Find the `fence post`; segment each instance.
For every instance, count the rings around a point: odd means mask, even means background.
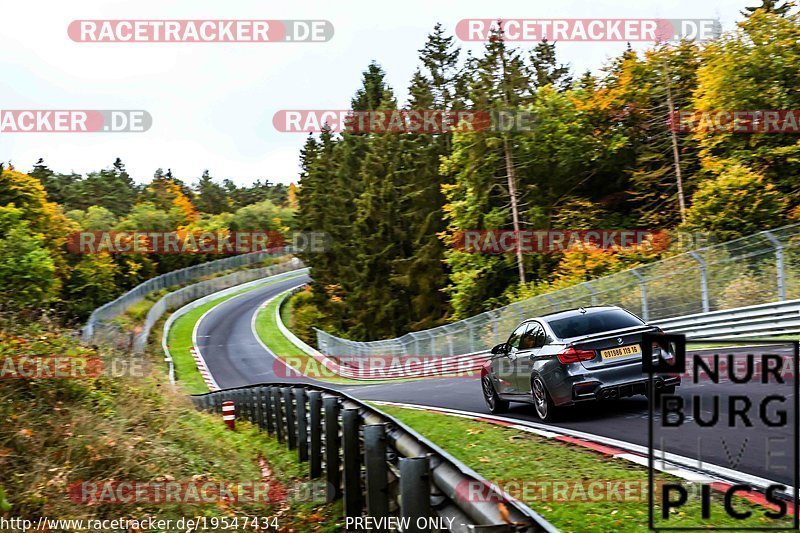
[[[299,387],[295,389],[296,413],[298,440],[298,458],[300,462],[307,462],[309,458],[308,445],[308,423],[306,409],[306,403],[307,397],[305,388]]]
[[[325,452],[327,487],[327,503],[341,498],[341,481],[340,462],[339,415],[340,407],[338,398],[334,397],[325,397],[323,401],[324,405],[325,429]]]
[[[641,299],[642,317],[645,321],[649,321],[649,315],[648,300],[646,280],[644,276],[635,268],[634,268],[629,271],[639,280],[640,287]]]
[[[343,452],[344,496],[344,513],[346,517],[361,517],[363,505],[363,498],[361,486],[361,456],[359,432],[360,420],[359,409],[343,409],[342,417]]]
[[[286,425],[286,435],[287,445],[289,450],[295,450],[297,442],[295,426],[292,389],[288,387],[281,388],[283,394]]]
[[[763,231],[762,234],[772,243],[775,248],[776,262],[777,288],[779,301],[786,301],[784,261],[784,244],[769,231]]]
[[[284,441],[284,421],[281,403],[281,389],[275,386],[272,391],[273,393],[273,403],[275,411],[275,417],[276,433],[278,442],[283,443]]]
[[[689,254],[700,266],[701,282],[701,292],[703,313],[708,313],[710,308],[709,301],[707,271],[707,266],[705,261],[694,251],[690,251]]]
[[[557,312],[558,310],[558,305],[556,301],[550,296],[548,294],[544,294],[545,298],[551,303],[553,308],[553,312]]]
[[[319,391],[309,391],[308,395],[309,399],[309,412],[310,454],[310,467],[309,471],[311,480],[321,477],[322,467],[322,450],[321,411],[322,393]]]
[[[400,510],[401,517],[408,520],[409,526],[406,532],[419,532],[428,531],[427,529],[418,527],[417,522],[420,518],[428,518],[431,514],[430,499],[429,462],[427,457],[416,457],[412,458],[403,458],[399,459],[400,481]]]
[[[471,321],[468,327],[468,333],[469,339],[470,353],[472,353],[476,352],[475,345],[475,336],[473,327]]]
[[[591,305],[596,307],[597,303],[597,291],[592,286],[589,281],[585,281],[587,282],[582,282],[581,285],[583,286],[590,292],[591,296]]]
[[[222,405],[222,417],[229,430],[235,430],[235,405],[233,401],[225,401]]]
[[[367,515],[377,517],[389,516],[388,479],[388,470],[386,458],[386,424],[376,424],[364,426],[364,459],[366,474]]]

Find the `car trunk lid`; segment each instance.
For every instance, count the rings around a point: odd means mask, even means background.
[[[658,332],[658,327],[644,325],[637,327],[605,332],[568,340],[568,345],[578,350],[595,350],[595,358],[588,360],[581,360],[582,366],[587,369],[601,368],[631,364],[641,361],[643,348],[642,337],[643,333]]]

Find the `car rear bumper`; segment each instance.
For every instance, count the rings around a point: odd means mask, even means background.
[[[605,384],[598,381],[587,381],[574,384],[572,390],[572,399],[573,403],[588,401],[593,401],[607,399],[614,399],[647,394],[648,390],[648,379],[641,379],[637,380],[619,383]],[[657,390],[672,386],[678,386],[681,382],[681,378],[677,376],[658,375],[654,377],[654,385]]]

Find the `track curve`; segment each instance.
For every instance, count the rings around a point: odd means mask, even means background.
[[[251,328],[253,316],[264,302],[291,288],[307,283],[309,277],[303,276],[249,291],[224,302],[207,313],[199,324],[197,341],[209,369],[221,387],[226,388],[273,381],[286,382],[286,375],[277,376],[275,372],[276,365],[281,365],[272,353],[259,342]],[[710,434],[708,429],[689,424],[668,435],[664,450],[697,460],[699,454],[705,468],[713,472],[713,464],[793,486],[794,481],[791,463],[795,413],[790,405],[788,412],[789,425],[781,428],[769,428],[770,435],[784,441],[768,441],[763,438],[763,426],[754,421],[753,427],[721,427]],[[482,397],[478,378],[440,378],[421,381],[357,385],[324,384],[329,387],[344,391],[360,399],[409,403],[489,414]],[[643,446],[648,446],[648,401],[643,396],[586,405],[565,411],[561,420],[553,425],[611,438]],[[693,396],[700,400],[700,412],[710,417],[709,407],[715,395],[745,394],[752,398],[756,416],[759,401],[775,391],[775,385],[749,384],[745,386],[721,382],[678,388],[688,407],[692,405]],[[539,421],[531,406],[514,403],[504,416],[511,420]],[[727,405],[720,405],[720,419],[726,421],[729,411]],[[792,387],[787,384],[783,393],[790,401],[794,399]],[[788,468],[773,454],[784,452]],[[307,377],[297,381],[315,382]]]

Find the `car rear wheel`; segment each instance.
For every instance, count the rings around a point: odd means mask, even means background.
[[[501,399],[496,392],[489,376],[487,375],[482,378],[482,387],[485,400],[490,412],[494,414],[503,412],[507,410],[509,406],[509,402]]]
[[[537,375],[532,378],[532,392],[534,405],[538,416],[542,421],[549,422],[553,421],[557,414],[557,409],[552,401],[541,377]]]

